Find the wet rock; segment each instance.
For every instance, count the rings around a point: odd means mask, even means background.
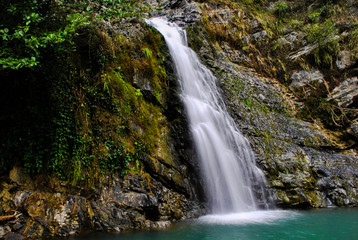
[[[187,4],[189,3],[185,0],[166,0],[168,1],[164,1],[162,4],[163,7],[171,8],[173,9],[178,8],[182,8]]]
[[[197,21],[201,20],[201,11],[199,7],[194,1],[188,0],[167,0],[162,3],[161,6],[164,9],[161,11],[152,12],[154,16],[165,16],[167,17],[169,21],[174,21],[178,23],[179,25],[184,26],[190,25]]]
[[[243,36],[242,38],[242,42],[243,41],[245,45],[248,45],[250,40],[250,36]]]
[[[347,193],[344,189],[340,188],[338,188],[331,190],[328,194],[328,195],[333,204],[335,204],[337,206],[342,206],[350,204],[347,201]]]
[[[328,100],[332,100],[336,101],[339,106],[342,107],[348,107],[353,104],[354,104],[358,95],[358,77],[353,77],[355,78],[350,78],[343,81],[340,85],[333,89],[330,96]]]
[[[10,237],[24,235],[27,237],[35,238],[61,236],[67,236],[79,233],[80,229],[86,229],[91,228],[100,231],[120,231],[131,228],[162,228],[170,225],[170,222],[174,220],[197,216],[197,213],[203,214],[197,209],[204,209],[195,201],[189,201],[185,196],[168,189],[148,174],[145,178],[139,175],[129,175],[128,179],[124,180],[118,177],[113,177],[104,181],[101,186],[94,190],[94,200],[90,201],[82,196],[77,196],[61,193],[54,193],[33,191],[33,192],[20,190],[10,193],[9,199],[17,205],[22,214],[17,218],[16,222],[0,229],[0,233],[6,235],[11,229],[15,235]]]
[[[152,225],[151,228],[162,229],[163,229],[167,228],[171,226],[171,222],[169,221],[157,221],[159,222],[155,222],[153,227]]]
[[[156,99],[155,93],[150,83],[150,80],[145,78],[139,73],[135,73],[133,77],[133,83],[134,87],[139,88],[141,93],[142,93],[144,98],[148,101],[154,104],[159,105],[163,104],[164,106],[165,102],[160,103],[157,98]]]
[[[331,177],[332,175],[331,171],[328,169],[330,168],[328,168],[323,165],[319,166],[315,168],[313,166],[312,170],[318,175],[324,177]]]
[[[314,89],[325,90],[323,74],[317,70],[305,71],[298,71],[293,74],[290,88],[296,92],[294,96],[283,86],[271,79],[263,78],[251,70],[237,65],[230,58],[231,50],[222,45],[216,54],[217,58],[207,63],[215,71],[220,68],[219,82],[224,94],[226,103],[241,130],[249,139],[256,156],[257,163],[266,174],[273,196],[279,206],[300,208],[317,207],[325,207],[337,204],[343,204],[344,206],[357,204],[358,197],[356,184],[351,185],[350,183],[357,183],[358,164],[354,153],[338,154],[332,150],[335,144],[318,123],[314,124],[299,120],[295,117],[295,110],[303,107],[295,97],[302,89],[309,90],[314,94]],[[345,191],[334,192],[335,188]]]
[[[295,32],[292,32],[288,33],[286,36],[285,34],[285,39],[290,42],[292,43],[296,43],[294,42],[298,41],[302,40],[305,36],[304,34],[299,32],[300,33]]]
[[[53,219],[54,220],[56,224],[58,229],[57,228],[58,235],[63,236],[72,235],[76,233],[78,233],[80,227],[78,221],[77,223],[76,218],[71,217],[72,209],[73,211],[74,202],[73,198],[70,197],[68,201],[59,209],[58,210],[56,209],[53,214],[54,214]],[[46,226],[46,222],[42,225]]]
[[[149,195],[141,193],[129,192],[131,193],[124,193],[120,196],[118,200],[127,206],[138,208],[155,207],[159,206],[158,205],[158,199],[151,195]]]

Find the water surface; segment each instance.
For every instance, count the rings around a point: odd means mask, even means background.
[[[94,233],[79,237],[71,238],[71,240],[165,240],[215,240],[219,239],[224,240],[240,239],[244,240],[287,239],[295,239],[350,240],[358,239],[358,208],[353,209],[332,209],[297,211],[261,211],[256,214],[252,213],[247,215],[231,216],[231,222],[230,216],[222,217],[222,219],[211,216],[202,218],[195,220],[182,222],[175,224],[170,228],[165,230],[149,231],[136,231],[113,234]]]

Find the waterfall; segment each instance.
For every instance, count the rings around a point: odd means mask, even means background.
[[[147,23],[154,27],[164,36],[176,69],[177,76],[181,87],[181,98],[184,103],[196,149],[199,159],[208,199],[211,207],[212,213],[217,214],[237,213],[240,212],[253,211],[258,209],[258,202],[255,194],[253,190],[253,185],[263,193],[265,188],[265,180],[262,171],[256,166],[254,154],[250,147],[248,140],[242,135],[236,126],[234,121],[227,111],[223,100],[216,85],[216,79],[209,69],[202,64],[193,50],[187,46],[186,32],[174,23],[170,23],[161,18],[154,18],[147,21]]]

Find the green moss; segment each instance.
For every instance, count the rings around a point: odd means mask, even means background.
[[[23,112],[16,111],[17,120],[11,125],[5,123],[3,129],[8,128],[1,138],[0,152],[2,153],[0,161],[1,173],[8,171],[15,163],[26,168],[28,174],[35,175],[39,173],[51,174],[74,185],[91,188],[100,182],[105,175],[117,173],[125,176],[130,166],[130,162],[140,161],[141,154],[152,154],[157,151],[161,127],[166,123],[161,104],[165,104],[167,85],[167,75],[162,60],[163,42],[159,33],[152,29],[144,29],[139,38],[135,36],[130,40],[120,34],[109,34],[95,23],[81,28],[77,37],[74,41],[76,51],[69,56],[48,54],[45,63],[41,69],[9,72],[0,72],[4,79],[13,79],[18,83],[22,82],[20,91],[8,80],[9,86],[3,86],[19,98],[12,102],[12,110],[20,102],[25,102]],[[156,104],[144,98],[142,92],[133,86],[134,76],[138,71],[142,74],[143,79],[148,80],[157,99]],[[5,119],[12,117],[13,112],[5,112]],[[26,118],[30,122],[24,125],[21,120]],[[10,151],[15,147],[17,151]]]
[[[349,39],[348,46],[350,50],[351,48],[352,54],[352,59],[356,61],[358,60],[358,43],[357,45],[358,39],[358,21],[356,22],[355,22],[349,34]]]

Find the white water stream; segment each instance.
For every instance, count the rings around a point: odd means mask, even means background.
[[[236,213],[254,211],[258,209],[257,200],[253,190],[253,186],[261,192],[260,195],[264,195],[265,181],[262,171],[256,165],[254,155],[246,138],[240,133],[228,112],[216,85],[216,79],[210,71],[201,63],[193,50],[187,46],[186,32],[175,24],[158,18],[147,20],[147,23],[156,28],[164,37],[175,65],[178,78],[181,88],[181,99],[183,100],[188,117],[192,134],[200,161],[200,165],[206,186],[207,194],[212,210],[212,214],[221,214]]]

